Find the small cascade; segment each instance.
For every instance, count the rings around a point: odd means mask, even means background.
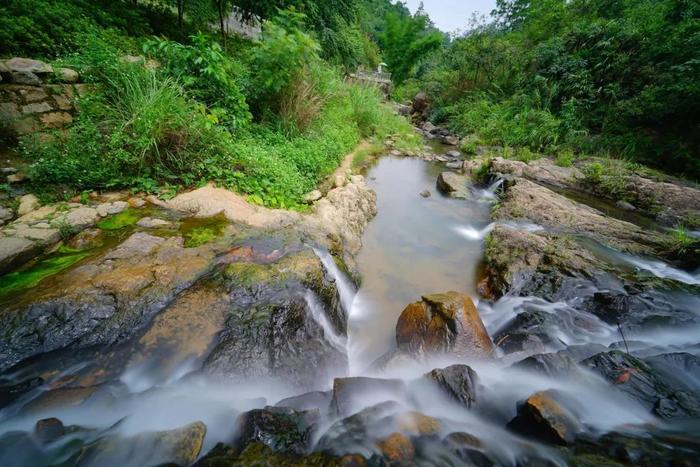
[[[326,339],[333,347],[342,352],[345,353],[347,348],[347,340],[345,336],[338,334],[329,320],[325,312],[324,306],[316,294],[309,290],[307,290],[305,296],[305,300],[313,318],[322,328]]]
[[[321,261],[325,269],[335,282],[340,298],[342,308],[346,315],[347,316],[350,311],[357,289],[353,283],[344,272],[342,272],[331,255],[325,250],[317,248],[312,249]]]

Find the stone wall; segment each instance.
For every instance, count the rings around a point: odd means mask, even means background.
[[[41,61],[23,58],[14,58],[0,62],[0,128],[16,136],[21,136],[66,127],[72,123],[75,110],[75,98],[82,95],[86,92],[88,85],[80,83],[80,76],[76,71],[66,68],[55,68]]]

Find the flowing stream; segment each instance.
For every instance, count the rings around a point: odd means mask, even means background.
[[[546,459],[557,465],[565,464],[560,450],[519,436],[504,428],[515,415],[517,403],[537,391],[555,389],[567,395],[582,425],[592,433],[629,429],[662,430],[675,429],[600,378],[583,372],[577,377],[553,377],[510,366],[527,354],[512,354],[489,361],[464,361],[446,356],[403,362],[381,370],[374,363],[394,348],[396,322],[403,308],[423,295],[454,290],[477,297],[476,285],[483,276],[484,237],[495,227],[489,216],[500,183],[484,188],[474,187],[470,200],[450,199],[435,190],[435,180],[444,166],[415,159],[387,157],[380,159],[367,176],[378,197],[378,214],[365,231],[362,249],[357,259],[362,282],[358,290],[324,250],[315,250],[329,275],[333,277],[348,319],[347,337],[335,331],[318,297],[310,291],[304,297],[307,307],[333,347],[348,354],[349,375],[396,378],[405,383],[401,391],[360,391],[350,400],[349,414],[390,399],[399,403],[403,410],[415,410],[441,420],[441,435],[463,431],[479,438],[482,450],[501,465],[528,465],[522,459]],[[103,355],[100,351],[50,357],[24,370],[27,376],[43,371],[50,382],[82,374],[83,369],[103,368],[115,361],[129,361],[120,375],[120,384],[87,405],[57,407],[47,411],[39,407],[27,413],[19,412],[20,402],[0,411],[0,435],[15,430],[31,430],[39,415],[59,417],[64,423],[94,427],[86,439],[111,431],[127,437],[146,431],[172,429],[201,419],[208,425],[203,454],[218,442],[232,439],[236,414],[296,395],[293,389],[262,380],[219,383],[196,371],[201,362],[191,351],[153,355],[138,345],[116,347]],[[547,350],[567,352],[581,359],[621,343],[620,329],[566,303],[552,303],[540,298],[507,296],[494,303],[477,303],[481,317],[491,337],[525,311],[558,317],[552,333],[556,338]],[[425,372],[454,363],[468,363],[477,373],[483,398],[478,410],[467,410],[418,380]],[[700,351],[697,325],[677,329],[631,332],[626,337],[632,347],[650,354],[674,351],[696,354]],[[660,277],[691,285],[700,283],[697,274],[681,271],[662,263],[608,251],[602,253],[612,260]],[[40,459],[35,452],[21,453],[0,445],[0,459],[12,459],[14,465],[50,465],[70,453],[70,440]],[[202,353],[217,327],[204,327],[181,341]],[[440,445],[424,448],[423,455],[434,450],[434,459],[425,465],[461,465],[458,459],[445,456]],[[700,308],[698,297],[680,292],[671,307],[682,306],[698,315]],[[182,320],[183,330],[200,322],[205,311],[195,306],[186,314],[172,318]],[[367,445],[345,446],[368,455],[374,451],[372,433],[367,433]],[[339,417],[326,415],[315,442]],[[542,228],[531,224],[509,225],[533,232]],[[691,385],[699,384],[694,372],[688,376]],[[331,389],[331,378],[318,391]],[[61,371],[50,370],[59,359]],[[425,190],[432,192],[428,198],[418,194]],[[696,424],[685,432],[698,432]]]

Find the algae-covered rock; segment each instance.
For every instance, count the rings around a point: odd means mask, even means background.
[[[219,341],[205,363],[205,371],[230,377],[269,377],[280,378],[303,389],[308,388],[334,374],[341,373],[347,366],[346,354],[334,344],[334,335],[344,335],[346,319],[338,300],[335,286],[325,276],[320,260],[309,248],[285,256],[277,261],[265,265],[243,262],[227,265],[224,271],[224,278],[229,285],[232,307]],[[330,326],[321,325],[321,312]],[[317,297],[327,297],[325,302]]]
[[[119,342],[131,336],[167,305],[180,292],[189,287],[213,267],[217,247],[213,245],[192,249],[183,248],[182,239],[176,237],[165,239],[136,232],[116,248],[74,269],[68,274],[61,274],[51,278],[52,287],[29,292],[0,307],[0,315],[6,324],[0,332],[0,369],[5,369],[33,355],[70,346],[77,348]]]
[[[314,434],[320,419],[320,414],[318,409],[306,411],[298,411],[284,407],[266,407],[262,409],[257,409],[241,414],[236,422],[238,435],[236,439],[235,447],[242,452],[249,444],[257,442],[264,444],[277,453],[288,453],[302,455],[309,451]]]
[[[421,301],[410,304],[403,311],[397,323],[396,332],[398,351],[414,354],[431,353],[448,353],[468,357],[489,357],[493,349],[493,345],[489,336],[470,297],[456,292],[441,293],[423,296]]]

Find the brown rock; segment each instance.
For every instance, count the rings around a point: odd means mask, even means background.
[[[439,434],[442,428],[441,422],[435,418],[423,414],[419,412],[412,411],[401,414],[397,416],[396,420],[398,427],[401,432],[416,436],[419,435],[430,436]]]
[[[571,443],[582,428],[576,417],[558,402],[554,391],[541,391],[533,394],[523,403],[518,407],[518,415],[508,424],[509,428],[524,434],[556,444],[565,445]]]
[[[439,174],[437,181],[437,188],[443,193],[455,198],[464,199],[469,198],[469,190],[468,188],[469,178],[463,175],[460,175],[454,172],[447,171]]]
[[[35,426],[35,434],[42,442],[46,443],[54,441],[65,434],[65,428],[62,422],[57,418],[46,418],[38,421]]]
[[[57,71],[58,78],[60,82],[67,83],[77,83],[79,80],[79,74],[75,71],[71,69],[67,68],[59,68]]]
[[[73,120],[71,115],[65,112],[52,112],[41,116],[40,118],[45,127],[50,128],[60,128],[65,126],[71,124]]]
[[[32,102],[44,100],[48,97],[47,93],[41,87],[31,86],[23,87],[19,90],[20,95],[24,98],[25,102]]]
[[[415,455],[415,450],[410,440],[405,436],[399,433],[393,433],[386,438],[378,442],[377,445],[384,457],[390,462],[396,463],[400,465],[410,465]]]
[[[493,349],[493,344],[470,297],[456,292],[441,293],[423,296],[421,301],[410,304],[406,307],[399,318],[396,329],[397,343],[399,350],[411,353],[450,353],[468,357],[489,357]]]
[[[10,125],[11,127],[19,136],[28,134],[36,131],[37,127],[37,123],[35,119],[31,117],[27,117],[13,121]]]

